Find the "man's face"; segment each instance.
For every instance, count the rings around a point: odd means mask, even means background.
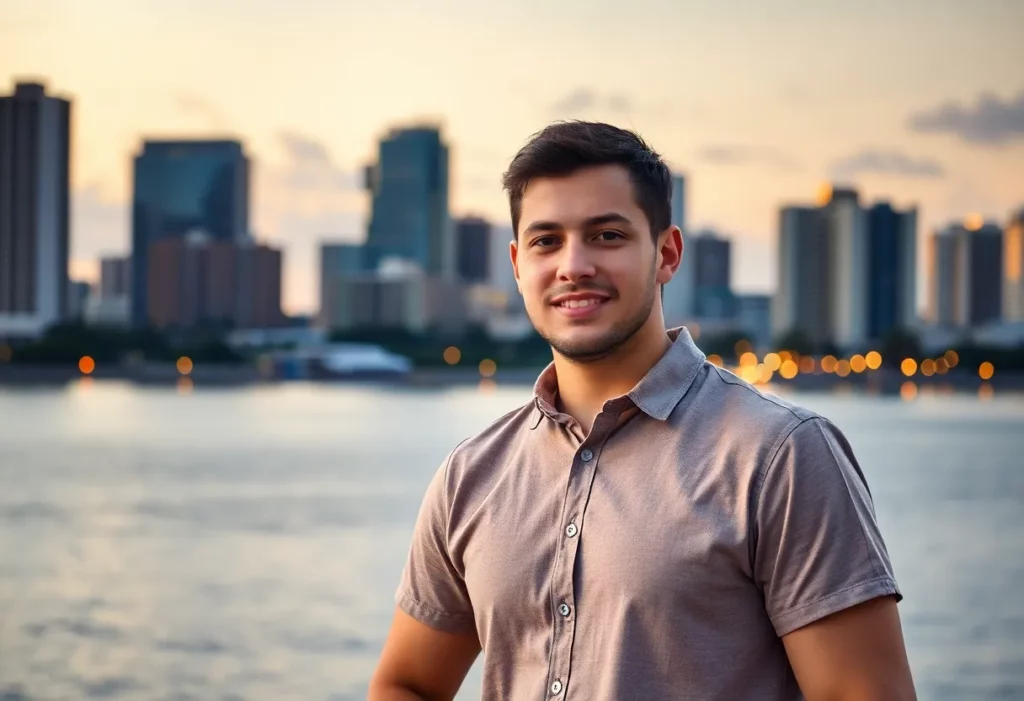
[[[538,333],[562,356],[581,363],[607,357],[632,338],[650,319],[657,300],[658,285],[668,281],[679,263],[681,241],[673,226],[653,241],[648,220],[636,202],[633,185],[625,168],[612,165],[585,169],[563,177],[541,178],[531,181],[523,195],[517,239],[510,249],[515,274],[528,314]]]

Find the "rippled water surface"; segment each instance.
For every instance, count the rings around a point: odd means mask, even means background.
[[[362,698],[391,617],[393,593],[422,491],[439,462],[455,443],[528,398],[529,388],[411,390],[295,385],[260,389],[176,391],[95,382],[57,390],[0,390],[0,699],[250,700]],[[850,438],[867,474],[905,599],[901,609],[920,699],[1024,699],[1024,402],[1020,397],[922,396],[910,403],[895,398],[810,395],[795,398],[835,420]],[[460,698],[473,698],[480,686],[475,669]]]

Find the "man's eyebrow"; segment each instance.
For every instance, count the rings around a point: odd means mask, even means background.
[[[631,226],[632,222],[625,216],[616,212],[610,212],[593,216],[586,219],[583,223],[585,228],[593,228],[609,224],[617,224]],[[532,223],[523,231],[524,235],[533,233],[546,232],[556,232],[564,229],[563,225],[554,221],[539,220]]]
[[[523,232],[524,235],[533,233],[544,232],[554,232],[562,230],[562,225],[553,221],[541,221],[532,222]]]
[[[610,212],[599,215],[586,219],[584,223],[587,228],[593,228],[609,224],[617,224],[631,226],[632,222],[629,218],[616,212]]]

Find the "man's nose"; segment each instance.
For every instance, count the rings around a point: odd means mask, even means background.
[[[569,237],[560,252],[558,275],[560,279],[572,282],[582,279],[593,277],[596,271],[593,260],[593,254],[583,242],[574,237]]]

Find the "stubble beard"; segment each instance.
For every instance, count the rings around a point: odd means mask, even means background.
[[[553,350],[566,359],[577,364],[592,363],[603,360],[611,356],[634,337],[643,327],[649,319],[654,303],[657,287],[655,271],[653,269],[647,286],[646,303],[633,315],[612,325],[608,332],[596,338],[578,342],[562,340],[544,332],[532,317],[531,322],[538,334],[550,345]]]

